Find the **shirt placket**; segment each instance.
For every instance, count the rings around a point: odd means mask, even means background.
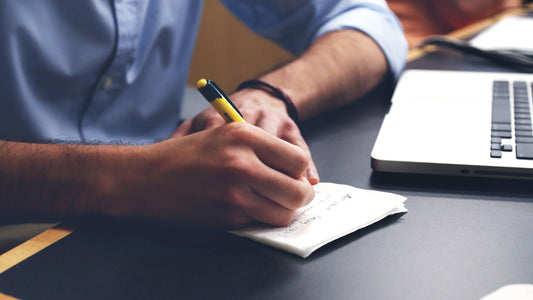
[[[109,90],[122,88],[126,83],[126,71],[133,61],[136,43],[139,36],[139,27],[140,0],[115,0],[114,4],[116,16],[117,32],[117,45],[115,55],[110,65],[110,66],[102,77],[100,84],[101,90]]]
[[[96,125],[97,128],[101,113],[109,106],[111,101],[116,101],[120,90],[125,88],[127,84],[127,71],[133,62],[136,46],[138,42],[142,9],[143,0],[115,0],[113,3],[115,16],[116,32],[117,39],[114,54],[109,66],[101,76],[94,92],[82,117],[79,130],[82,140],[86,140]]]

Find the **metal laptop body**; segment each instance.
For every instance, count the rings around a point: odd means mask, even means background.
[[[392,104],[389,112],[385,117],[371,154],[371,165],[374,170],[386,172],[516,178],[533,179],[533,139],[533,133],[529,125],[530,144],[523,144],[528,134],[528,126],[521,126],[519,131],[514,128],[514,117],[523,115],[527,110],[531,115],[531,98],[533,74],[421,70],[406,70],[401,77],[392,98]],[[501,106],[500,99],[492,100],[495,80],[505,87],[505,82],[509,82],[510,96],[509,107],[512,128],[507,132],[498,130],[508,126],[498,126],[499,115],[492,112],[494,108]],[[529,99],[527,108],[524,100],[514,101],[513,82],[526,82],[526,89]],[[494,136],[505,136],[499,138],[500,143],[496,145]],[[517,160],[517,152],[524,157]],[[517,141],[521,141],[517,151]]]

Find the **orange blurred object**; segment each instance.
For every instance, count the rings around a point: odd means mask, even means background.
[[[406,37],[410,47],[415,47],[423,40],[429,36],[434,35],[444,35],[468,25],[491,16],[501,11],[506,8],[516,7],[521,4],[521,0],[387,0],[390,7],[400,20],[404,29]]]

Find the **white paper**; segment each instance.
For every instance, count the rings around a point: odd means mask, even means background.
[[[310,204],[297,210],[294,219],[289,225],[282,227],[276,227],[265,225],[257,225],[230,232],[237,235],[250,238],[256,241],[300,256],[305,258],[318,248],[334,240],[378,221],[389,215],[402,212],[407,212],[403,202],[408,198],[390,193],[361,189],[346,185],[330,183],[320,183],[315,186],[315,197]]]
[[[505,17],[479,34],[470,41],[470,45],[486,50],[519,50],[527,52],[533,52],[533,37],[531,36],[533,32],[533,18],[527,17],[514,16],[512,17]]]
[[[533,284],[511,284],[501,287],[501,288],[482,298],[481,300],[529,300],[533,299]]]

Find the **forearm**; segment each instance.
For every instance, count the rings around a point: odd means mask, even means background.
[[[387,71],[387,61],[379,46],[368,36],[358,31],[350,30],[343,30],[327,34],[318,39],[302,56],[288,64],[262,77],[262,79],[279,87],[287,93],[294,102],[301,119],[305,119],[325,110],[341,106],[355,100],[369,91],[382,81]]]
[[[127,151],[128,147],[124,146],[92,146],[70,145],[34,144],[1,141],[0,148],[0,216],[67,217],[96,212],[100,212],[104,210],[102,198],[109,190],[113,189],[114,177],[119,175],[117,168],[110,168],[120,162],[120,151]]]

